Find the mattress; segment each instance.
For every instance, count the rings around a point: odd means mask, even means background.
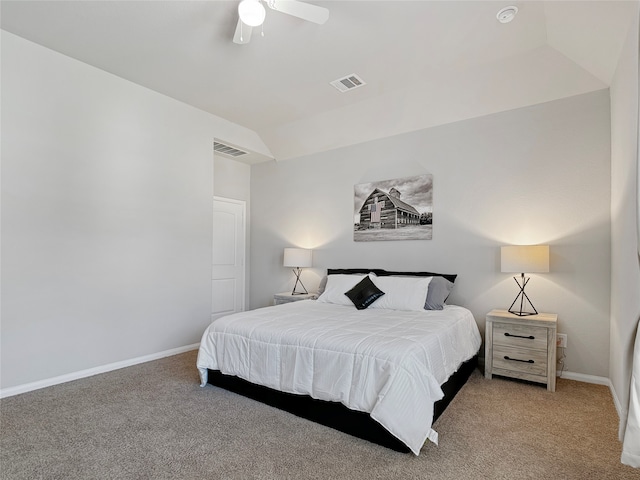
[[[470,311],[460,306],[446,306],[443,310],[407,311],[376,309],[357,310],[353,307],[306,300],[234,314],[214,321],[203,334],[197,360],[202,386],[206,385],[208,369],[239,377],[250,382],[285,392],[309,396],[321,400],[340,402],[351,409],[366,412],[418,455],[427,438],[437,444],[437,433],[431,428],[434,403],[443,397],[441,385],[466,361],[478,352],[481,342],[477,326]]]

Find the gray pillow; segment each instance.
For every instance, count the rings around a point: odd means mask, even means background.
[[[328,277],[326,274],[321,280],[317,290],[317,296],[319,297],[325,291],[328,278]]]
[[[445,278],[440,276],[433,276],[429,284],[428,291],[424,308],[427,310],[441,310],[444,308],[445,302],[449,295],[452,289],[454,284]]]

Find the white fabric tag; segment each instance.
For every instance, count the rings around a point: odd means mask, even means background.
[[[430,430],[428,435],[428,439],[436,445],[438,445],[438,434],[435,430],[431,429]]]

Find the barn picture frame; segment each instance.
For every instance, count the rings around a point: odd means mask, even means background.
[[[428,174],[416,176],[358,184],[354,186],[354,241],[431,240],[433,231],[433,174]]]

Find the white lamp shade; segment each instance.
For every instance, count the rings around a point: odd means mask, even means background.
[[[259,0],[242,0],[238,6],[238,11],[241,21],[248,26],[255,27],[261,25],[264,21],[266,14],[265,8],[264,7]]]
[[[501,272],[520,273],[542,273],[549,272],[549,245],[538,245],[536,246],[501,246]]]
[[[312,250],[307,249],[293,248],[284,248],[284,259],[283,266],[288,267],[300,267],[300,268],[312,266]]]

